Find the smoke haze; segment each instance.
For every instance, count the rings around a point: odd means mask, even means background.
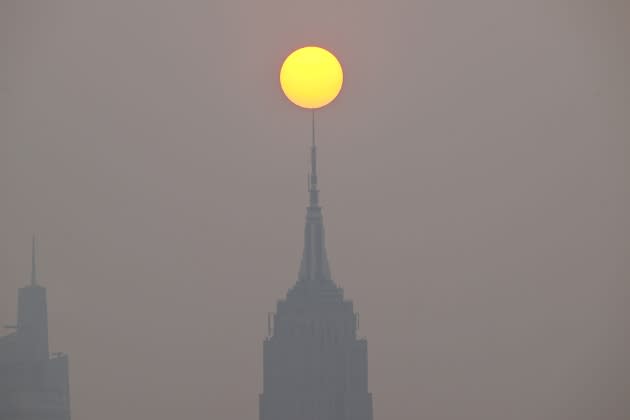
[[[29,281],[31,234],[39,237],[40,283],[48,288],[51,350],[69,352],[73,419],[169,420],[190,418],[257,419],[262,370],[262,346],[268,313],[296,280],[302,248],[310,117],[283,98],[277,79],[282,59],[295,48],[314,43],[333,50],[344,66],[345,86],[335,102],[317,114],[321,196],[332,274],[361,315],[361,332],[369,341],[369,382],[376,420],[622,420],[630,413],[630,348],[628,341],[629,250],[630,6],[622,0],[314,1],[1,0],[0,9],[0,325],[15,323],[16,289]]]

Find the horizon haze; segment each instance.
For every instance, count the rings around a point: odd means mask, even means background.
[[[263,374],[262,349],[269,314],[297,280],[304,235],[311,114],[290,104],[279,87],[278,72],[287,53],[311,43],[332,50],[344,67],[344,86],[337,100],[317,113],[318,177],[332,277],[360,315],[359,338],[368,337],[369,386],[376,420],[627,420],[630,409],[630,346],[628,340],[630,168],[630,3],[622,0],[339,1],[67,0],[1,0],[0,9],[0,325],[16,323],[17,289],[29,283],[31,235],[38,235],[39,283],[48,290],[50,350],[68,352],[72,411],[74,420],[257,419]]]

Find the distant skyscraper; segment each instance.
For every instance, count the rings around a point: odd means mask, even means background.
[[[49,357],[46,289],[37,284],[37,275],[35,242],[33,238],[31,283],[20,289],[18,295],[18,312],[17,325],[9,327],[15,329],[13,333],[0,337],[0,420],[70,420],[68,357],[63,354],[57,354],[53,357]]]
[[[263,390],[259,402],[260,420],[372,420],[372,395],[368,391],[367,341],[357,338],[357,316],[353,311],[353,302],[343,299],[343,290],[333,282],[325,249],[323,218],[318,196],[316,150],[314,135],[311,151],[311,172],[309,176],[310,205],[307,209],[303,254],[297,283],[288,291],[286,298],[278,302],[275,316],[270,320],[269,335],[263,343]]]

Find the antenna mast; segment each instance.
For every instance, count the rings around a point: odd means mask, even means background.
[[[36,239],[35,235],[33,235],[32,240],[32,257],[31,278],[31,286],[37,286],[37,267],[36,262],[37,264],[36,257]]]

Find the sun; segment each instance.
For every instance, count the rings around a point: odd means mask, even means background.
[[[335,56],[325,49],[315,46],[309,46],[294,50],[285,60],[280,71],[280,82],[282,90],[290,101],[303,108],[312,109],[317,109],[325,106],[334,100],[340,92],[343,82],[343,71],[341,65]]]

